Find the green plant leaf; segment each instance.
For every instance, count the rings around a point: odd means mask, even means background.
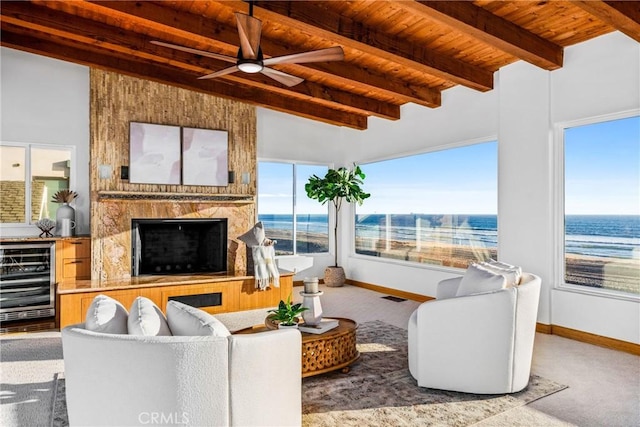
[[[337,235],[338,222],[339,218],[338,213],[344,200],[349,203],[356,203],[361,206],[365,199],[369,198],[370,194],[363,191],[361,187],[364,181],[365,175],[359,166],[354,164],[352,171],[345,167],[341,167],[337,169],[329,169],[323,179],[314,174],[310,176],[308,181],[305,185],[305,192],[310,199],[316,200],[323,205],[330,201],[334,204],[335,208],[336,219],[334,225],[334,235]],[[337,247],[336,249],[337,237],[334,241],[334,248],[335,266],[338,266]]]

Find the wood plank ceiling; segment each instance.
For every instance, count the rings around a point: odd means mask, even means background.
[[[375,116],[390,120],[400,119],[400,105],[410,102],[431,108],[440,107],[442,91],[458,84],[481,92],[493,89],[493,72],[520,59],[546,70],[555,70],[563,66],[563,48],[617,30],[640,42],[640,2],[632,1],[391,1],[369,0],[345,1],[254,1],[253,15],[263,22],[261,45],[265,58],[342,45],[345,55],[344,61],[272,66],[278,70],[304,78],[304,82],[292,87],[285,86],[263,75],[238,72],[214,79],[200,81],[198,77],[227,67],[229,63],[152,44],[155,40],[231,56],[237,55],[239,42],[234,12],[248,13],[249,5],[241,1],[2,1],[0,45],[207,93],[337,125],[366,130],[368,117]]]

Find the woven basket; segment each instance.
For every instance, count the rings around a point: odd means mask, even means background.
[[[343,267],[326,267],[324,275],[324,285],[331,287],[340,287],[344,285],[345,281],[345,275]]]

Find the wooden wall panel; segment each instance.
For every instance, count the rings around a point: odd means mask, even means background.
[[[90,155],[92,263],[92,279],[103,282],[131,277],[131,218],[228,218],[228,274],[246,275],[246,252],[242,244],[235,239],[251,227],[257,217],[255,204],[257,159],[256,154],[256,108],[243,103],[91,68],[90,79],[91,132]],[[236,182],[223,187],[143,184],[133,184],[120,179],[120,167],[129,164],[129,125],[131,121],[148,123],[229,131],[229,169],[236,172]],[[110,165],[113,171],[111,178],[99,178],[98,165]],[[234,202],[209,200],[216,195],[224,196],[228,195],[243,198]],[[242,184],[241,176],[245,172],[250,173],[250,184]]]
[[[91,68],[90,80],[91,118],[91,167],[90,172],[92,193],[98,191],[160,192],[212,194],[256,195],[256,110],[253,106],[175,87]],[[131,121],[138,122],[229,131],[229,169],[236,172],[236,182],[225,187],[141,184],[133,184],[120,179],[119,166],[129,165],[129,125]],[[99,165],[110,165],[113,169],[112,179],[100,179],[97,174]],[[240,178],[242,172],[249,172],[252,178],[250,184],[242,184]]]

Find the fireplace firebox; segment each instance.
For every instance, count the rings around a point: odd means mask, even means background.
[[[200,219],[132,219],[132,276],[144,275],[212,273],[225,272],[227,268],[227,218],[222,218]]]

